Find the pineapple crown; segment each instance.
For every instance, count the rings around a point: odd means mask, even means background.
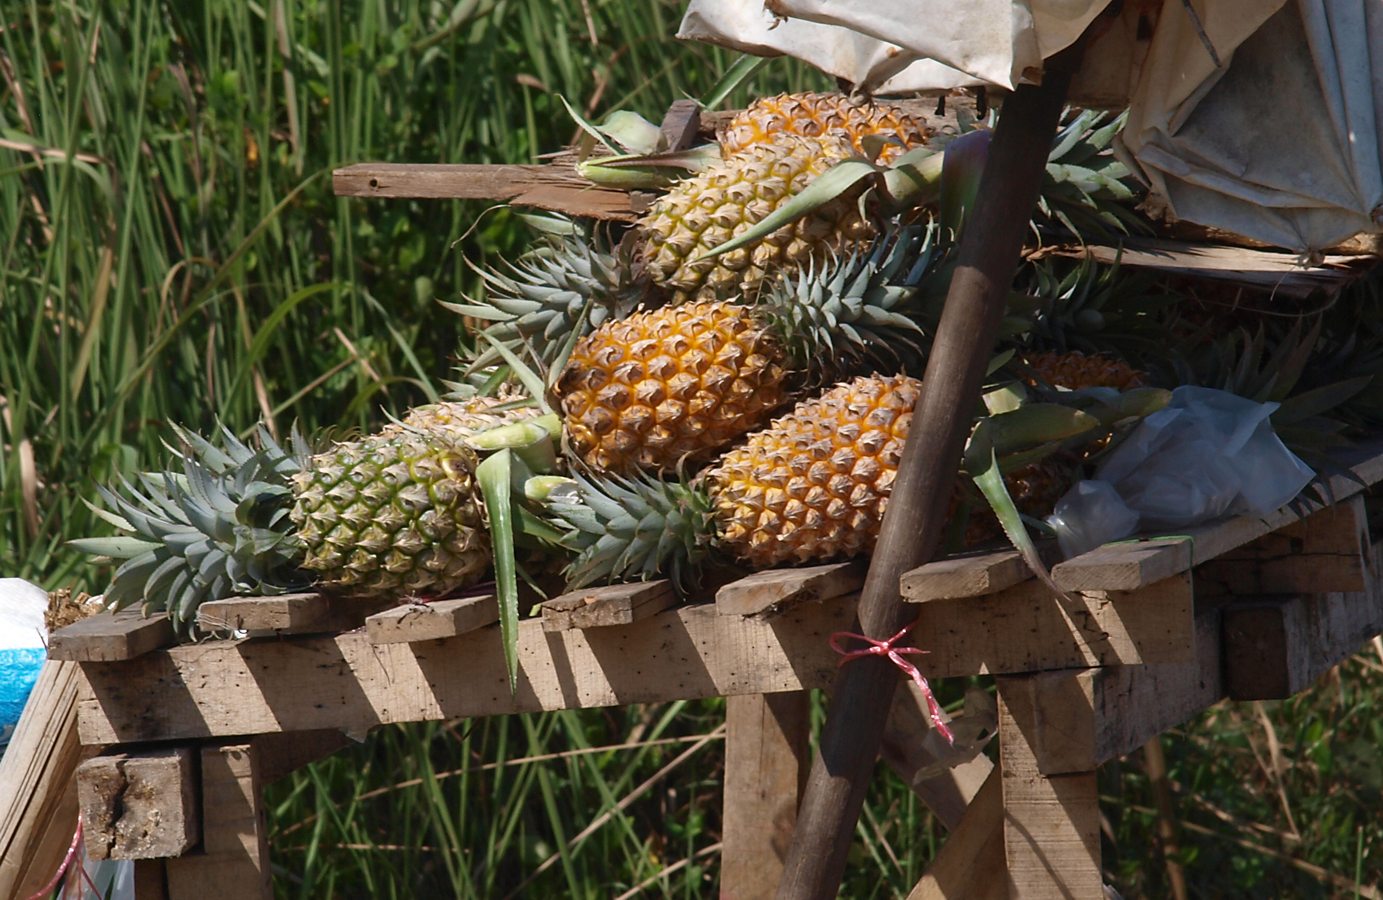
[[[118,490],[102,486],[97,490],[109,509],[91,509],[123,534],[111,537],[79,539],[69,543],[81,552],[123,560],[104,595],[106,607],[119,610],[142,600],[145,614],[166,610],[178,634],[192,633],[198,607],[204,602],[239,594],[283,594],[304,588],[310,579],[297,567],[301,551],[287,516],[291,498],[288,479],[301,468],[305,447],[295,430],[293,452],[287,452],[261,428],[261,449],[251,449],[223,428],[224,448],[188,431],[176,429],[184,448],[174,451],[181,461],[180,472],[140,473],[136,485],[122,478]]]
[[[470,354],[468,370],[477,371],[502,361],[496,343],[516,354],[528,350],[543,364],[550,365],[574,331],[585,333],[610,317],[619,318],[630,314],[644,298],[646,286],[636,277],[628,250],[620,244],[612,244],[600,231],[588,237],[573,229],[563,234],[549,236],[514,262],[506,263],[508,272],[471,265],[487,287],[487,295],[479,301],[468,299],[466,303],[442,303],[449,310],[489,323],[482,331],[492,342]]]
[[[925,226],[909,225],[891,229],[866,248],[843,258],[834,254],[819,268],[813,260],[806,271],[775,280],[759,297],[756,307],[797,366],[821,370],[823,360],[833,360],[830,376],[861,363],[895,367],[905,360],[916,365],[925,352],[926,335],[914,315],[919,312],[919,284],[936,271],[943,254],[938,247],[939,227],[930,220]]]
[[[569,585],[579,587],[598,582],[644,580],[666,573],[679,589],[687,586],[694,574],[694,566],[706,557],[714,530],[714,515],[710,499],[703,491],[683,480],[664,481],[641,475],[597,479],[578,474],[562,489],[552,490],[543,502],[544,514],[568,531],[562,543],[577,554],[565,571]]]

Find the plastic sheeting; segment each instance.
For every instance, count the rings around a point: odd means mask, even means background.
[[[1072,94],[1086,104],[1129,105],[1130,117],[1118,147],[1126,163],[1162,196],[1176,217],[1303,253],[1314,253],[1361,232],[1383,231],[1383,165],[1379,131],[1383,110],[1383,46],[1383,5],[1374,0],[1206,0],[1126,1],[1118,19],[1097,25],[1101,32],[1087,51]],[[704,40],[759,54],[789,54],[881,95],[986,84],[1009,88],[1038,77],[1043,59],[1070,45],[1107,5],[1106,0],[919,0],[894,4],[865,0],[691,0],[678,36]]]

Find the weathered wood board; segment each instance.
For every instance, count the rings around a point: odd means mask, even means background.
[[[53,632],[50,638],[48,653],[49,659],[85,662],[109,662],[127,660],[173,643],[174,639],[173,627],[166,614],[161,613],[145,618],[139,610],[126,610],[118,613],[104,613],[88,617]]]

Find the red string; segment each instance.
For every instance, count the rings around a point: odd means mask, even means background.
[[[829,643],[832,649],[842,656],[838,667],[856,659],[872,656],[885,657],[910,677],[920,690],[927,704],[929,716],[933,726],[950,744],[954,744],[954,737],[943,716],[942,711],[926,679],[914,665],[903,657],[907,655],[925,654],[930,651],[910,646],[896,646],[906,637],[914,625],[910,624],[886,640],[877,640],[862,634],[841,631],[830,634]],[[841,643],[846,637],[864,642],[869,645],[863,649],[846,650]]]
[[[83,823],[79,814],[73,839],[58,870],[48,884],[37,892],[30,896],[27,900],[42,900],[49,897],[72,865],[82,841],[83,833]]]

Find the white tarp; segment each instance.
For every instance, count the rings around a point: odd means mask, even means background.
[[[1383,58],[1383,4],[1376,0],[1191,0],[1168,0],[1163,4],[1130,1],[1087,51],[1074,90],[1083,101],[1130,107],[1130,117],[1119,144],[1124,159],[1166,200],[1177,217],[1302,252],[1316,251],[1383,224],[1383,161],[1378,127],[1383,120],[1383,61],[1375,67],[1371,47]],[[691,0],[679,35],[761,54],[788,54],[881,95],[985,84],[1008,87],[1037,78],[1043,59],[1070,45],[1107,5],[1107,0],[912,0],[903,4],[862,0]]]

